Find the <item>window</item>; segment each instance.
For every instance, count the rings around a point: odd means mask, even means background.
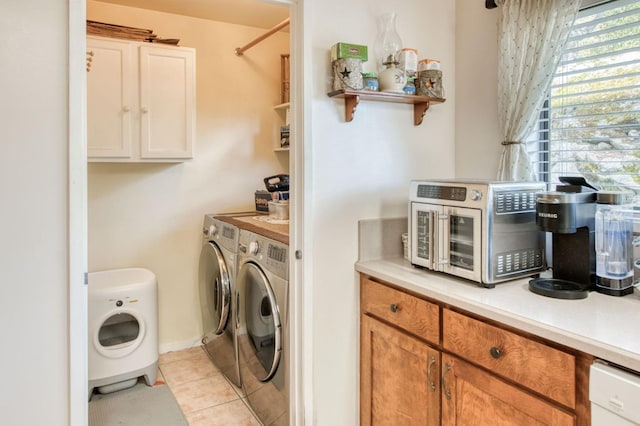
[[[640,199],[640,0],[615,0],[581,10],[576,19],[565,50],[554,76],[549,96],[540,115],[537,129],[529,140],[529,148],[534,150],[531,156],[540,179],[554,184],[559,182],[558,177],[583,175],[589,182],[602,189],[632,189]]]

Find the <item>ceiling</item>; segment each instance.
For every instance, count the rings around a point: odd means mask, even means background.
[[[290,16],[288,6],[257,0],[98,0],[103,2],[176,14],[261,28],[270,29]],[[289,31],[287,26],[284,31]]]

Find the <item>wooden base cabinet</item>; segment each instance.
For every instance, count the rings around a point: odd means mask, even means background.
[[[364,315],[362,319],[361,330],[361,425],[438,425],[440,418],[440,392],[439,377],[440,353],[421,341],[397,330],[375,319]]]
[[[361,274],[360,425],[518,425],[588,426],[591,421],[588,393],[588,369],[593,360],[592,356],[563,348],[509,327],[457,310],[451,306],[427,300]]]
[[[558,407],[532,395],[513,385],[508,384],[483,370],[448,354],[443,354],[442,390],[443,395],[442,404],[442,424],[447,426],[460,425],[490,426],[501,425],[542,425],[567,426],[575,424],[575,415],[566,412]]]

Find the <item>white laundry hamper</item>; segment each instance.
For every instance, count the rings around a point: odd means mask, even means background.
[[[90,398],[94,389],[101,393],[108,393],[135,385],[139,377],[143,376],[147,385],[152,386],[156,380],[159,355],[158,346],[158,321],[157,282],[155,274],[144,268],[128,268],[88,273],[88,385]]]

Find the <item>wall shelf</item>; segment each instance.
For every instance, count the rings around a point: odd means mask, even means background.
[[[289,145],[282,146],[281,131],[284,127],[288,127],[289,123],[290,103],[286,102],[275,106],[273,108],[276,112],[278,116],[278,119],[275,131],[276,133],[274,140],[274,152],[289,152]]]
[[[278,105],[273,106],[274,110],[285,110],[291,107],[289,102],[285,102],[287,103],[283,103]]]
[[[433,98],[421,96],[383,92],[364,91],[352,90],[338,90],[327,93],[329,97],[342,98],[345,100],[345,121],[348,122],[352,121],[356,108],[359,103],[360,99],[387,102],[413,104],[414,108],[414,123],[416,126],[421,124],[424,116],[431,104],[441,103],[445,102],[445,98]]]

